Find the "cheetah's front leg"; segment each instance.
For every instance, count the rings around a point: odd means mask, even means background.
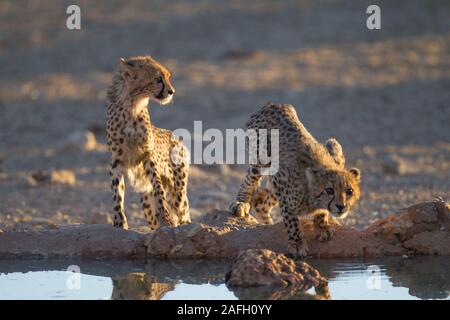
[[[304,235],[300,221],[300,217],[298,214],[298,209],[297,205],[299,197],[298,193],[298,187],[295,180],[288,170],[280,168],[279,172],[274,176],[272,178],[272,184],[274,189],[275,195],[278,200],[281,211],[281,215],[288,235],[288,252],[295,258],[306,258],[308,251],[308,247],[304,238]]]
[[[114,212],[113,221],[113,226],[119,228],[128,229],[127,219],[126,218],[124,208],[125,183],[124,180],[123,169],[118,160],[112,162],[110,174],[112,180],[111,184],[111,188],[113,195]]]
[[[288,252],[295,258],[306,258],[308,251],[308,247],[306,243],[304,238],[304,234],[301,226],[299,216],[292,214],[288,212],[282,208],[282,215],[284,224],[287,230],[288,236]]]
[[[168,209],[167,202],[165,196],[165,191],[159,173],[158,173],[155,161],[151,159],[144,160],[144,166],[145,172],[147,176],[150,180],[153,187],[153,199],[151,199],[155,201],[155,214],[158,221],[159,226],[174,226],[175,224],[171,218]]]
[[[233,215],[240,217],[246,216],[250,213],[251,206],[250,202],[255,188],[258,184],[261,179],[261,174],[260,169],[257,165],[252,165],[248,170],[245,178],[239,189],[238,193],[236,197],[236,201],[230,204],[229,209]]]
[[[314,213],[314,223],[315,227],[318,231],[316,238],[318,240],[323,242],[326,241],[330,240],[333,236],[335,232],[335,230],[329,223],[329,212],[326,210],[318,210],[318,211]]]

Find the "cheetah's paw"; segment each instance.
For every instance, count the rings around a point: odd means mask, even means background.
[[[126,230],[128,230],[128,225],[126,221],[122,221],[120,222],[118,221],[114,221],[113,225],[114,227]]]
[[[249,203],[241,202],[237,201],[230,204],[229,209],[234,216],[240,217],[244,217],[249,215],[251,206],[250,205]]]
[[[159,226],[161,227],[166,226],[174,226],[174,227],[178,226],[178,218],[176,217],[171,217],[171,215],[165,210],[164,210],[158,215],[161,217],[159,222]]]
[[[321,228],[318,233],[316,237],[317,240],[321,242],[325,242],[330,240],[333,237],[335,233],[335,229],[332,227],[329,227],[325,228]]]
[[[303,259],[307,257],[308,251],[308,247],[306,243],[298,244],[300,243],[293,242],[289,242],[288,244],[288,248],[289,256],[290,256],[295,259]]]

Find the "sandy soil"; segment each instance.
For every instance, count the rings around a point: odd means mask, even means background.
[[[174,103],[167,108],[151,105],[150,112],[155,125],[170,129],[183,128],[192,129],[194,120],[203,120],[203,128],[241,128],[246,119],[267,101],[293,104],[306,127],[321,141],[334,135],[344,147],[348,163],[359,166],[363,173],[363,197],[346,224],[361,227],[400,208],[441,195],[448,199],[450,194],[450,4],[446,1],[379,1],[382,11],[382,31],[370,31],[365,28],[366,10],[371,1],[201,1],[165,1],[79,1],[82,12],[82,31],[68,31],[65,26],[65,9],[70,1],[32,1],[2,0],[0,8],[0,229],[48,226],[61,223],[86,222],[107,222],[111,210],[108,171],[109,156],[105,147],[105,94],[118,58],[138,54],[152,54],[170,67],[177,92]],[[194,217],[216,208],[226,208],[236,191],[244,172],[241,167],[216,166],[192,166],[190,173],[189,196]],[[70,169],[77,179],[64,184],[33,183],[30,178],[37,170]],[[66,147],[69,136],[87,129],[95,134],[97,143],[83,150]],[[145,225],[136,194],[129,192],[127,196],[127,213],[131,226]]]

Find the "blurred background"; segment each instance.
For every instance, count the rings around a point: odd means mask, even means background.
[[[349,165],[359,166],[363,173],[363,196],[345,223],[359,228],[401,208],[439,195],[449,199],[450,192],[450,1],[403,0],[377,1],[381,9],[381,30],[368,30],[366,9],[373,1],[265,1],[55,1],[33,1],[1,0],[0,8],[0,228],[50,228],[59,223],[105,223],[110,221],[109,156],[105,144],[106,91],[119,58],[149,53],[171,69],[176,92],[174,102],[167,109],[150,103],[150,114],[155,125],[170,129],[184,128],[193,129],[193,120],[203,120],[203,128],[238,128],[243,126],[247,118],[268,101],[294,104],[301,121],[320,142],[333,135],[342,143]],[[215,208],[225,208],[235,195],[244,173],[243,168],[223,165],[190,167],[189,196],[194,219]],[[131,226],[145,226],[136,193],[128,192],[126,206]],[[77,3],[81,9],[81,30],[67,30],[66,25],[66,7]]]

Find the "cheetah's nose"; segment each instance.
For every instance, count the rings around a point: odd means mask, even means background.
[[[173,95],[174,94],[174,90],[173,89],[169,89],[168,92],[169,95]]]
[[[344,207],[345,206],[341,205],[336,204],[336,208],[340,211],[338,212],[342,212],[344,208]]]

